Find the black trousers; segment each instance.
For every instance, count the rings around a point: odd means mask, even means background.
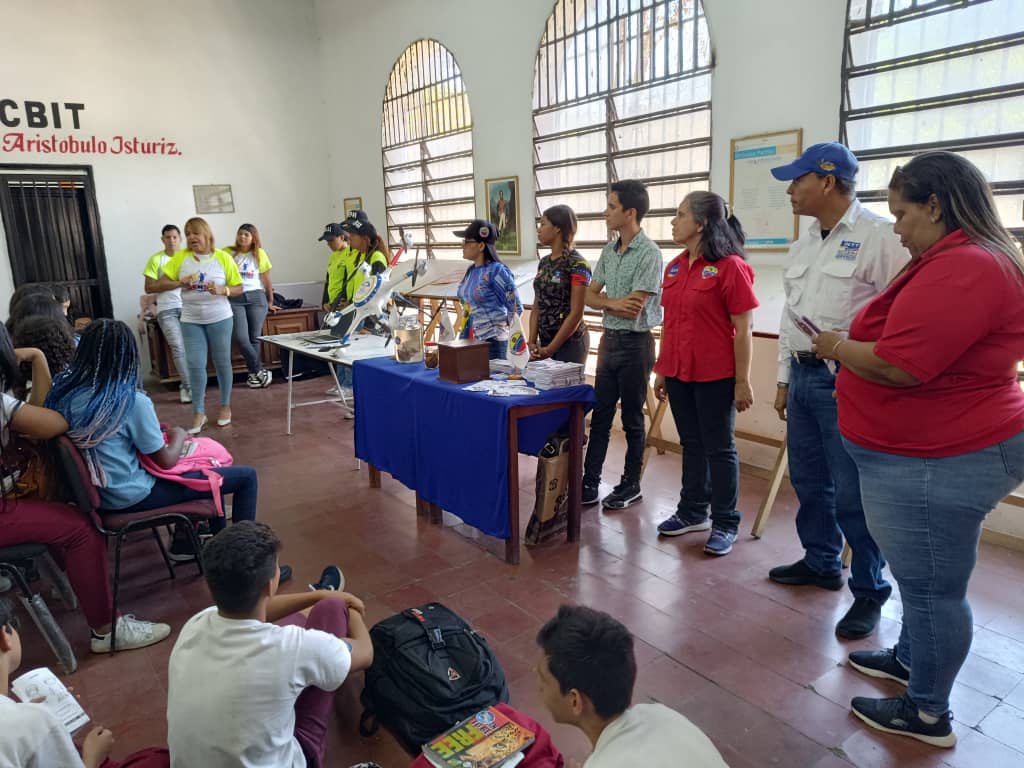
[[[584,484],[597,485],[600,481],[617,404],[621,401],[621,421],[626,435],[627,447],[623,475],[626,480],[640,482],[646,431],[643,410],[650,376],[655,360],[655,344],[651,332],[625,332],[605,330],[599,346],[595,386],[596,402],[591,419],[591,430],[584,465]]]

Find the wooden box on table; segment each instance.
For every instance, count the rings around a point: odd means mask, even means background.
[[[489,364],[489,355],[490,345],[486,342],[482,342],[466,339],[462,339],[438,344],[439,364],[439,378],[444,381],[457,384],[474,382],[489,378],[490,373]]]

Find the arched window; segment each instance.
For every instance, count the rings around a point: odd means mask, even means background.
[[[571,205],[580,219],[577,245],[587,258],[595,260],[609,236],[602,217],[609,185],[618,179],[637,178],[648,184],[652,209],[642,223],[648,235],[664,247],[672,247],[670,220],[681,199],[692,189],[707,189],[710,169],[712,53],[707,23],[700,0],[557,0],[539,45],[534,79],[534,168],[538,217],[545,208],[558,203]]]
[[[885,211],[886,190],[893,168],[922,150],[941,149],[959,152],[980,167],[992,183],[1003,222],[1019,237],[1023,234],[1022,207],[1024,203],[1024,6],[1020,0],[849,0],[844,55],[841,137],[861,160],[858,195],[872,206]]]
[[[464,226],[475,217],[471,122],[469,102],[459,67],[450,51],[437,41],[424,39],[415,42],[404,51],[395,64],[389,78],[383,103],[382,140],[384,182],[389,243],[401,242],[400,229],[412,233],[416,246],[424,249],[422,254],[437,257],[461,258],[461,242],[452,235],[452,230]]]

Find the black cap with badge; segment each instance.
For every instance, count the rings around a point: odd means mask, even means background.
[[[341,237],[347,234],[340,223],[330,223],[325,226],[323,234],[318,239],[318,241],[328,241],[337,237]]]
[[[456,236],[467,240],[485,244],[486,249],[490,256],[491,260],[498,261],[495,244],[497,240],[498,230],[492,222],[485,220],[473,220],[464,230],[452,232]]]
[[[364,210],[353,210],[349,214],[345,221],[339,225],[346,233],[351,234],[362,235],[368,238],[371,244],[375,243],[377,236],[377,232],[374,226],[369,220],[368,216]]]

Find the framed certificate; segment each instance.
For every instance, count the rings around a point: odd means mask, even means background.
[[[798,129],[737,138],[731,141],[729,203],[747,234],[745,249],[749,251],[785,251],[799,235],[799,217],[794,214],[786,191],[789,182],[778,181],[770,173],[771,168],[787,164],[798,158],[802,151],[802,129]]]

